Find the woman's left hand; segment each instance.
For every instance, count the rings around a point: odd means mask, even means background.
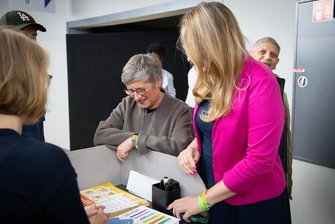
[[[180,153],[178,156],[178,162],[181,167],[185,172],[188,175],[193,175],[197,173],[196,168],[196,164],[199,160],[200,155],[199,150],[198,150],[196,141],[194,140],[187,148],[180,152]]]
[[[186,222],[190,222],[189,217],[195,214],[201,213],[200,212],[200,210],[198,202],[198,196],[189,196],[187,197],[186,197],[179,199],[176,200],[167,207],[167,210],[171,210],[172,209],[174,216],[175,216],[180,219],[184,219]],[[185,213],[184,214],[181,218],[181,213]]]

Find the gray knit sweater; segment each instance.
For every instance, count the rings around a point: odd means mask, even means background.
[[[157,151],[176,156],[180,153],[179,152],[186,148],[193,138],[192,133],[192,112],[190,107],[185,103],[178,99],[165,94],[158,108],[148,114],[146,109],[139,107],[132,97],[125,97],[119,105],[112,111],[110,115],[105,121],[101,121],[95,133],[94,140],[94,145],[104,145],[116,151],[117,146],[134,134],[139,134],[137,145],[140,153],[145,153],[151,150]]]

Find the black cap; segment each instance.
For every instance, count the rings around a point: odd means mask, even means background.
[[[44,32],[46,31],[45,27],[35,22],[34,18],[27,13],[23,11],[15,10],[13,10],[8,12],[0,18],[0,25],[10,25],[14,26],[18,29],[20,30],[30,25],[32,25],[36,27],[36,29],[41,31]]]

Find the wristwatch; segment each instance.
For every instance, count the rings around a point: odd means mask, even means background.
[[[137,150],[138,146],[137,148],[138,135],[133,135],[131,138],[132,146],[134,146]]]

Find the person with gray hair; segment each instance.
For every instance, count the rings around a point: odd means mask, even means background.
[[[270,69],[272,70],[276,69],[276,65],[278,64],[279,60],[280,49],[281,49],[279,45],[275,39],[271,37],[263,37],[255,42],[250,53],[253,58],[269,66]]]
[[[176,156],[192,141],[192,115],[191,108],[181,100],[175,98],[164,92],[162,88],[162,66],[158,58],[148,54],[138,54],[131,57],[123,69],[121,79],[126,87],[125,92],[128,96],[124,97],[106,120],[100,122],[94,136],[94,145],[106,145],[107,147],[116,151],[117,158],[122,161],[127,158],[128,154],[132,149],[136,149],[141,153],[145,153],[152,150]]]

